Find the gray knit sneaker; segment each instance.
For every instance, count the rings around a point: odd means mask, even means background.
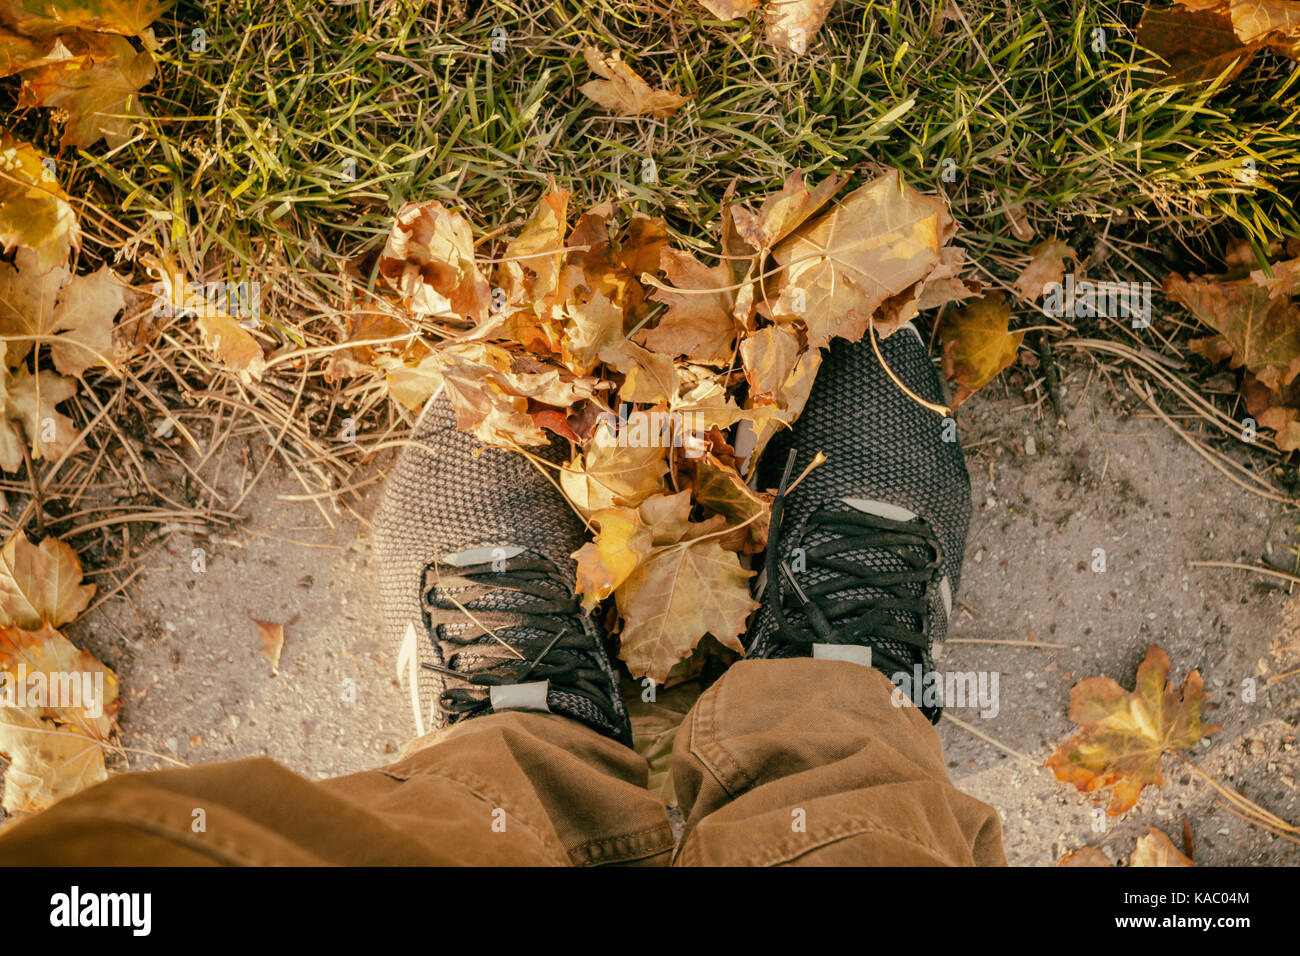
[[[792,490],[779,496],[773,510],[773,531],[759,585],[762,603],[752,626],[748,656],[761,658],[812,657],[853,660],[876,667],[905,689],[920,688],[933,668],[932,646],[944,639],[960,572],[971,514],[970,481],[954,427],[904,394],[882,368],[868,339],[855,343],[836,339],[827,351],[805,410],[792,429],[774,438],[760,465],[759,486],[772,489],[801,472],[818,450],[828,458]],[[918,332],[909,324],[879,345],[886,364],[911,391],[935,403],[944,402],[942,386]],[[940,717],[942,705],[925,704],[919,693],[909,695],[933,723]],[[797,453],[790,469],[790,448]]]
[[[599,625],[581,611],[573,592],[575,564],[569,555],[584,543],[584,528],[553,485],[521,454],[481,446],[474,436],[458,430],[451,404],[441,395],[422,413],[413,438],[424,448],[408,447],[396,463],[375,521],[375,553],[386,627],[397,656],[398,677],[410,697],[418,735],[466,719],[503,710],[534,710],[565,715],[630,746],[630,725]],[[534,449],[550,461],[562,461],[559,449]]]

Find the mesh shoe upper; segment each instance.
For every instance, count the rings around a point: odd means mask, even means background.
[[[630,743],[630,727],[599,627],[580,610],[572,591],[575,566],[570,556],[585,540],[583,526],[554,486],[520,453],[482,447],[474,436],[458,430],[450,403],[440,396],[422,413],[413,437],[418,446],[405,448],[388,478],[385,495],[375,519],[375,556],[387,635],[396,653],[398,678],[411,700],[419,735],[494,708],[541,706],[580,721],[613,738]],[[547,683],[544,701],[522,699],[520,689],[504,690],[508,685]],[[563,461],[560,448],[532,449],[550,462]]]
[[[932,671],[931,643],[944,640],[951,598],[958,586],[971,509],[969,477],[955,431],[940,416],[907,396],[889,377],[866,339],[856,343],[836,339],[828,349],[805,410],[792,429],[774,438],[760,463],[759,487],[778,488],[791,447],[797,452],[791,475],[798,476],[819,450],[828,459],[781,498],[781,526],[769,545],[778,582],[761,575],[762,603],[751,628],[750,657],[807,656],[811,643],[870,645],[873,663],[890,676],[902,669],[912,678],[915,664]],[[944,402],[943,388],[921,338],[909,324],[878,345],[889,368],[909,389],[933,403]],[[933,721],[938,719],[939,708],[924,708]]]

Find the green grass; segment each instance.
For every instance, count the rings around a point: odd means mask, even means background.
[[[1012,233],[1006,207],[1022,206],[1040,238],[1070,235],[1089,219],[1132,244],[1210,266],[1226,237],[1247,233],[1258,243],[1300,233],[1293,207],[1300,157],[1296,64],[1267,57],[1225,89],[1152,87],[1158,69],[1131,39],[1141,4],[983,0],[962,3],[966,21],[939,18],[940,2],[840,3],[803,58],[777,52],[763,43],[761,20],[722,26],[695,2],[417,3],[402,0],[335,6],[309,0],[248,0],[215,4],[182,3],[159,24],[160,73],[146,101],[153,115],[141,135],[116,153],[81,153],[77,175],[112,187],[95,193],[145,244],[179,244],[191,262],[229,278],[263,278],[282,332],[294,338],[295,315],[325,313],[337,299],[343,269],[381,246],[393,212],[406,200],[436,198],[461,204],[481,234],[519,224],[550,176],[574,194],[575,209],[611,199],[666,218],[677,235],[707,249],[725,188],[735,180],[740,198],[757,199],[774,190],[795,165],[814,177],[850,167],[896,166],[921,189],[945,189],[961,229],[959,240],[985,268],[1004,277],[1030,245]],[[695,97],[690,105],[669,119],[612,118],[577,92],[591,76],[580,54],[584,43],[618,49],[653,84],[665,83]],[[1253,187],[1240,180],[1243,158],[1254,158],[1260,175]],[[488,51],[494,27],[507,31],[506,52]],[[655,158],[659,182],[641,181],[644,156]],[[207,51],[190,53],[191,30],[206,30]],[[939,182],[944,158],[957,163],[956,183]],[[1106,52],[1091,50],[1096,26],[1107,31]],[[356,181],[341,177],[348,160],[356,161]]]

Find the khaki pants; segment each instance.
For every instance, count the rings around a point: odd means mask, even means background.
[[[891,703],[892,686],[882,674],[854,663],[802,659],[741,661],[698,699],[676,736],[673,775],[686,822],[677,850],[665,805],[645,788],[648,766],[635,752],[559,715],[510,712],[474,719],[419,741],[423,745],[390,767],[312,783],[263,758],[115,777],[5,830],[0,837],[0,864],[191,865],[431,864],[518,865],[668,864],[689,865],[866,864],[889,865],[1005,865],[999,819],[994,809],[956,790],[946,775],[938,736],[916,709]]]

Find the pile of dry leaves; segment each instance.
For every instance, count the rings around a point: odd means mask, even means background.
[[[959,277],[963,253],[950,244],[956,230],[943,200],[906,186],[890,171],[835,200],[849,176],[833,175],[810,189],[798,171],[755,211],[730,200],[723,205],[718,247],[707,256],[674,244],[664,221],[602,205],[570,218],[567,193],[553,187],[542,197],[521,232],[484,256],[465,217],[436,201],[408,204],[399,213],[377,267],[391,294],[353,317],[352,345],[336,374],[383,366],[392,396],[415,410],[441,387],[455,408],[460,426],[487,444],[524,453],[561,435],[572,451],[559,473],[532,454],[596,533],[578,555],[578,587],[589,607],[612,595],[621,621],[621,655],[632,673],[662,682],[708,633],[734,650],[753,604],[741,555],[759,552],[766,543],[770,496],[746,485],[758,457],[774,433],[795,421],[809,394],[824,346],[837,337],[859,340],[873,327],[884,338],[921,311],[974,295],[979,285]]]

